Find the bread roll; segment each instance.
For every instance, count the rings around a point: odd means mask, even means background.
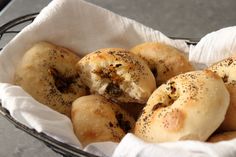
[[[147,141],[154,142],[162,142],[184,140],[197,140],[204,141],[217,129],[224,119],[229,103],[229,94],[223,82],[219,76],[209,70],[207,71],[194,71],[179,75],[172,78],[164,84],[157,88],[150,97],[145,107],[141,116],[136,123],[134,133],[139,137]]]
[[[187,58],[184,55],[184,53],[177,49],[171,46],[164,44],[156,42],[147,42],[149,43],[145,43],[138,45],[131,49],[131,52],[139,56],[145,60],[148,64],[156,79],[156,82],[158,86],[165,82],[172,77],[177,75],[183,73],[194,70],[193,66],[189,63]]]
[[[209,67],[208,69],[214,72],[220,76],[224,82],[230,94],[230,104],[226,114],[225,119],[219,129],[219,130],[224,131],[231,131],[236,130],[236,57],[230,57],[228,58],[223,60]]]
[[[82,58],[77,64],[77,68],[80,74],[83,83],[87,85],[92,93],[97,93],[104,96],[109,99],[116,100],[116,101],[129,103],[132,102],[144,104],[147,100],[156,87],[155,79],[153,75],[147,65],[142,59],[135,55],[130,53],[124,49],[112,48],[105,49],[101,49],[91,53]]]
[[[119,142],[126,133],[132,130],[135,122],[133,118],[128,115],[125,111],[121,109],[118,105],[107,100],[103,97],[98,95],[91,95],[85,96],[79,98],[73,102],[72,109],[72,121],[75,133],[78,138],[84,147],[85,146],[94,142],[110,141]]]
[[[72,103],[75,99],[79,97],[87,94],[86,86],[82,84],[79,76],[75,68],[76,63],[81,59],[71,51],[65,48],[58,46],[52,44],[47,42],[40,42],[37,43],[25,53],[20,63],[17,67],[16,72],[14,78],[14,84],[19,85],[34,98],[43,104],[44,104],[57,111],[70,117],[71,107]]]

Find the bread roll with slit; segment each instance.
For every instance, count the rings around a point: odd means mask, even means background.
[[[76,135],[84,147],[85,146],[94,142],[111,141],[115,142],[119,142],[123,137],[126,133],[130,132],[133,128],[135,123],[134,119],[116,104],[108,100],[101,96],[97,95],[91,95],[85,96],[79,98],[73,102],[72,109],[72,122],[74,129]]]
[[[183,52],[171,46],[162,43],[154,42],[146,42],[148,43],[143,43],[136,46],[130,50],[133,53],[139,56],[145,60],[149,66],[149,67],[153,73],[156,79],[157,86],[158,86],[165,82],[172,77],[176,76],[176,75],[194,70],[193,66],[190,63]]]
[[[75,68],[76,64],[80,59],[80,57],[70,50],[47,42],[40,42],[33,45],[24,55],[21,61],[17,67],[14,77],[14,84],[19,85],[34,98],[41,103],[48,106],[53,109],[69,117],[70,117],[71,109],[72,102],[79,97],[88,94],[87,87],[81,82],[80,77]]]
[[[145,106],[142,114],[136,123],[134,131],[135,135],[149,142],[163,142],[183,140],[196,140],[205,141],[220,125],[223,121],[229,104],[229,94],[221,78],[216,74],[208,70],[203,71],[195,71],[182,74],[176,76],[167,81],[167,83],[163,84],[153,92],[148,101],[146,106]]]
[[[128,103],[138,103],[143,104],[147,101],[149,97],[156,87],[155,79],[152,73],[145,62],[142,59],[126,50],[117,48],[109,48],[105,49],[101,49],[91,53],[82,58],[78,63],[77,66],[78,71],[84,84],[87,85],[92,93],[96,93],[104,96],[109,99],[116,101]]]

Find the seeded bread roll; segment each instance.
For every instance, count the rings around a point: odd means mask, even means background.
[[[72,121],[75,133],[78,138],[84,147],[85,146],[94,142],[110,141],[119,142],[126,133],[132,130],[135,122],[133,118],[130,116],[116,104],[107,100],[103,97],[98,95],[91,95],[85,96],[79,98],[73,102],[72,109]]]
[[[134,133],[139,137],[147,141],[154,142],[162,142],[184,140],[196,140],[205,141],[220,125],[224,119],[229,103],[229,94],[221,78],[214,73],[208,70],[209,71],[194,71],[179,75],[172,78],[164,84],[157,88],[150,97],[145,107],[141,116],[136,123]]]
[[[75,99],[79,97],[87,94],[86,86],[82,84],[79,76],[75,68],[76,63],[81,59],[71,51],[65,48],[60,47],[46,42],[37,43],[25,53],[20,63],[17,67],[14,79],[14,83],[20,86],[33,97],[40,102],[61,113],[66,115],[70,118],[71,107],[72,103]]]
[[[219,130],[224,131],[231,131],[236,130],[236,57],[230,57],[228,58],[223,60],[209,67],[208,69],[214,72],[220,76],[224,82],[230,94],[230,104],[226,114],[225,119],[219,129]]]
[[[97,93],[106,97],[106,98],[115,100],[120,102],[124,102],[128,103],[133,102],[144,104],[147,100],[156,87],[155,79],[152,73],[145,62],[137,56],[123,49],[113,48],[108,48],[106,49],[101,49],[91,53],[82,58],[78,63],[77,66],[78,71],[84,84],[87,85],[92,93]]]
[[[138,45],[131,49],[131,52],[139,56],[145,60],[148,64],[156,79],[156,82],[158,86],[165,82],[172,77],[182,73],[188,72],[194,70],[193,66],[189,63],[187,59],[184,55],[184,53],[177,49],[171,46],[165,44],[154,42],[147,42],[149,43],[145,43]]]

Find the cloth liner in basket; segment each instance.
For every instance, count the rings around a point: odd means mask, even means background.
[[[80,149],[102,156],[112,156],[116,157],[121,156],[142,156],[147,157],[151,156],[186,157],[214,157],[219,156],[230,157],[236,156],[236,140],[221,142],[213,144],[195,141],[184,141],[155,144],[147,143],[129,133],[124,137],[120,143],[109,142],[103,142],[91,144],[84,148],[82,148],[80,143],[74,134],[71,122],[67,117],[51,109],[35,100],[20,87],[11,84],[16,67],[24,54],[34,43],[41,41],[48,41],[52,43],[66,47],[76,52],[81,56],[100,48],[115,47],[130,48],[137,44],[149,41],[157,41],[171,45],[189,54],[190,61],[197,65],[207,65],[231,55],[236,49],[236,27],[227,28],[210,34],[205,37],[195,46],[188,47],[184,41],[170,39],[160,32],[147,27],[132,20],[122,17],[102,8],[80,0],[55,0],[42,10],[33,23],[26,27],[4,47],[0,54],[0,97],[3,107],[9,110],[11,116],[21,123],[40,132],[43,132],[59,141],[66,143]]]

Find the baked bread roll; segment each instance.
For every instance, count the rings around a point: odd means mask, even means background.
[[[205,141],[220,125],[224,119],[229,103],[229,94],[221,78],[213,72],[205,70],[207,71],[196,71],[190,72],[173,77],[165,84],[163,84],[153,92],[146,105],[141,116],[136,123],[134,133],[139,137],[147,141],[154,142],[162,142],[184,140],[196,140]]]
[[[145,60],[148,64],[156,79],[156,82],[158,86],[165,82],[172,77],[182,73],[188,72],[194,70],[193,66],[189,63],[187,59],[184,55],[184,53],[177,49],[171,46],[169,46],[165,44],[154,42],[147,42],[149,43],[145,43],[138,45],[131,49],[131,52],[139,56]]]
[[[83,83],[89,87],[92,93],[97,93],[106,97],[106,98],[115,100],[121,102],[134,102],[144,104],[147,100],[156,87],[155,79],[152,73],[145,62],[137,56],[123,49],[115,48],[108,48],[106,49],[101,49],[91,53],[82,58],[77,64],[77,68],[80,74]]]
[[[87,96],[84,96],[77,99],[73,102],[72,109],[72,122],[74,129],[76,135],[84,147],[85,146],[94,142],[110,141],[119,142],[126,133],[130,131],[133,127],[135,122],[133,118],[131,117],[123,110],[116,104],[109,101],[103,97],[98,95],[91,95]]]
[[[219,129],[220,130],[227,131],[231,131],[236,130],[236,57],[230,57],[228,58],[223,60],[209,67],[208,69],[211,70],[220,76],[224,82],[230,94],[230,104],[226,114],[225,119]]]
[[[79,61],[79,57],[69,50],[46,42],[37,43],[25,53],[21,61],[16,70],[14,80],[15,85],[19,85],[34,98],[41,103],[46,105],[55,110],[70,117],[71,107],[73,101],[77,98],[81,96],[86,95],[87,91],[85,85],[83,85],[77,72],[75,68],[76,63]]]
[[[206,141],[208,142],[212,142],[213,143],[223,141],[231,140],[236,138],[236,131],[228,131],[230,132],[225,132],[213,135]]]

